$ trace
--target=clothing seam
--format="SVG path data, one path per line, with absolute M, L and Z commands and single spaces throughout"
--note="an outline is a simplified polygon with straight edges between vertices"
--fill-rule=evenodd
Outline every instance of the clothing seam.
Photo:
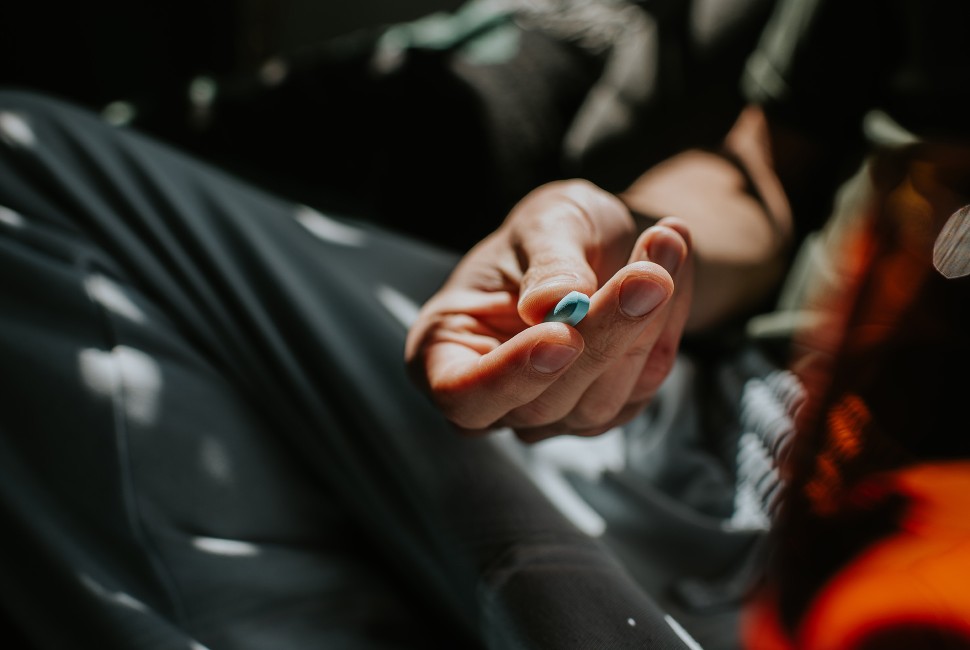
M 143 548 L 149 563 L 171 603 L 175 619 L 184 629 L 187 620 L 186 611 L 174 575 L 163 558 L 144 522 L 144 517 L 138 502 L 138 494 L 131 465 L 128 419 L 123 409 L 127 396 L 123 373 L 119 373 L 119 380 L 111 393 L 112 417 L 114 425 L 114 438 L 123 503 L 128 526 L 136 540 Z M 91 294 L 86 285 L 84 291 L 98 313 L 103 326 L 105 339 L 112 353 L 121 344 L 118 332 L 105 308 Z M 97 263 L 88 257 L 79 261 L 85 280 L 98 272 Z

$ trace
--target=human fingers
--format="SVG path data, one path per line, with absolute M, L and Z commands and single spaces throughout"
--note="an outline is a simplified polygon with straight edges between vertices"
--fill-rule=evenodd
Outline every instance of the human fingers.
M 602 424 L 589 428 L 574 429 L 561 422 L 530 428 L 521 427 L 514 430 L 515 435 L 522 441 L 530 444 L 549 438 L 564 435 L 569 435 L 581 437 L 595 437 L 630 421 L 649 404 L 649 400 L 642 402 L 632 402 L 625 405 L 613 419 Z
M 468 430 L 490 426 L 495 419 L 542 394 L 576 357 L 554 371 L 548 359 L 579 354 L 584 347 L 578 332 L 562 324 L 541 324 L 546 313 L 570 290 L 591 294 L 622 265 L 636 234 L 632 218 L 617 198 L 586 182 L 552 183 L 533 192 L 516 206 L 501 228 L 465 255 L 441 291 L 427 304 L 409 333 L 406 356 L 413 374 L 450 419 Z M 554 330 L 578 337 L 559 346 L 542 344 L 534 337 Z M 485 304 L 508 297 L 515 301 L 511 309 Z M 539 327 L 534 333 L 526 331 L 529 326 Z M 549 325 L 564 329 L 548 330 Z
M 632 403 L 643 405 L 652 397 L 652 393 L 670 370 L 667 360 L 672 362 L 686 316 L 682 314 L 685 306 L 689 307 L 689 285 L 682 288 L 680 271 L 689 255 L 689 236 L 684 225 L 664 220 L 641 234 L 630 261 L 650 261 L 663 267 L 673 280 L 674 293 L 670 301 L 664 304 L 642 329 L 639 335 L 623 354 L 590 385 L 572 410 L 560 423 L 566 430 L 577 435 L 586 435 L 593 430 L 604 431 L 604 426 L 615 426 L 619 415 Z M 650 384 L 655 379 L 658 385 Z
M 522 273 L 519 289 L 518 311 L 524 322 L 531 325 L 541 322 L 550 309 L 565 295 L 574 290 L 590 296 L 623 264 L 635 236 L 634 224 L 623 204 L 615 197 L 588 183 L 571 183 L 549 185 L 532 198 L 522 202 L 510 216 L 511 231 L 510 236 Z
M 655 262 L 639 261 L 623 268 L 592 296 L 589 314 L 577 327 L 585 342 L 584 352 L 568 370 L 535 399 L 513 410 L 501 422 L 516 429 L 533 428 L 562 421 L 572 414 L 587 389 L 604 373 L 627 355 L 630 347 L 641 335 L 645 328 L 656 327 L 653 322 L 662 317 L 663 306 L 673 294 L 673 283 L 668 273 Z M 591 419 L 601 422 L 616 414 L 612 413 L 607 417 L 597 415 Z M 635 378 L 631 376 L 628 381 L 631 385 Z
M 534 399 L 567 370 L 581 353 L 585 344 L 581 336 L 574 328 L 559 322 L 544 323 L 521 331 L 503 342 L 485 332 L 477 332 L 468 324 L 468 315 L 457 314 L 440 318 L 436 324 L 426 329 L 423 341 L 415 343 L 416 350 L 409 363 L 419 369 L 428 392 L 445 417 L 462 429 L 470 431 L 486 429 L 511 410 Z
M 675 292 L 672 299 L 660 308 L 645 326 L 636 340 L 621 357 L 593 382 L 568 414 L 558 421 L 538 426 L 518 426 L 517 433 L 523 440 L 534 441 L 555 435 L 567 434 L 584 436 L 597 435 L 627 421 L 646 406 L 659 384 L 669 371 L 670 365 L 665 363 L 668 349 L 676 349 L 690 303 L 690 282 L 681 284 L 690 255 L 690 238 L 686 226 L 678 220 L 665 219 L 642 234 L 631 256 L 631 262 L 648 260 L 663 266 L 675 281 Z M 671 364 L 674 355 L 669 354 Z
M 668 268 L 674 279 L 676 290 L 673 298 L 667 307 L 666 320 L 659 334 L 650 346 L 648 356 L 640 371 L 639 376 L 628 398 L 629 403 L 648 403 L 654 396 L 674 365 L 693 302 L 694 262 L 692 251 L 692 240 L 687 225 L 678 218 L 669 217 L 660 221 L 658 225 L 677 233 L 686 247 L 675 272 Z M 667 268 L 668 264 L 674 263 L 675 259 L 668 249 L 666 261 L 662 251 L 654 258 Z

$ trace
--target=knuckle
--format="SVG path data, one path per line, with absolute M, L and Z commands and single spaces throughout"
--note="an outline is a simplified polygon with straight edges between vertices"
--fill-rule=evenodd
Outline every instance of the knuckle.
M 485 428 L 471 429 L 460 426 L 454 423 L 452 424 L 456 432 L 462 436 L 470 438 L 482 437 L 486 435 L 490 432 L 491 428 Z
M 574 431 L 575 435 L 587 437 L 593 437 L 599 435 L 619 426 L 626 424 L 635 417 L 648 405 L 649 401 L 638 401 L 629 403 L 623 406 L 617 414 L 607 422 L 585 427 L 579 427 Z
M 535 428 L 549 425 L 560 420 L 563 414 L 550 403 L 542 400 L 537 400 L 512 410 L 504 419 L 515 428 Z
M 657 341 L 650 353 L 649 361 L 651 365 L 656 367 L 666 375 L 672 367 L 678 351 L 678 346 L 676 341 L 663 337 Z
M 577 429 L 590 429 L 599 427 L 614 420 L 622 409 L 625 402 L 625 398 L 614 393 L 610 397 L 602 396 L 592 399 L 582 400 L 570 417 L 570 424 Z
M 630 396 L 630 403 L 644 406 L 653 400 L 656 394 L 658 388 L 658 384 L 641 381 L 634 389 Z
M 595 437 L 603 434 L 613 428 L 614 425 L 610 424 L 586 429 L 577 430 L 572 432 L 574 435 L 582 437 Z
M 648 358 L 652 352 L 655 346 L 654 345 L 639 343 L 635 343 L 629 348 L 628 348 L 624 355 L 627 359 L 639 361 L 642 363 L 644 359 Z
M 617 426 L 625 424 L 637 416 L 648 406 L 652 399 L 652 394 L 649 398 L 631 401 L 623 407 L 611 426 Z
M 460 410 L 463 392 L 452 382 L 447 382 L 429 378 L 428 385 L 429 389 L 434 401 L 439 408 L 448 415 L 451 411 Z
M 672 369 L 676 359 L 677 349 L 669 344 L 662 344 L 654 347 L 633 391 L 635 395 L 641 396 L 655 393 L 660 384 L 664 381 Z
M 473 430 L 486 428 L 494 422 L 491 418 L 478 412 L 478 409 L 469 409 L 467 395 L 452 384 L 431 385 L 431 394 L 434 402 L 446 419 L 459 428 Z
M 447 420 L 461 429 L 474 430 L 479 430 L 489 428 L 494 422 L 491 418 L 478 414 L 474 414 L 468 413 L 466 409 L 461 409 L 454 405 L 449 408 L 442 407 L 442 411 Z
M 537 427 L 520 427 L 514 429 L 516 436 L 525 443 L 533 443 L 553 437 L 562 435 L 573 434 L 574 431 L 561 422 L 559 422 Z
M 616 344 L 608 341 L 602 341 L 595 344 L 587 344 L 583 353 L 589 363 L 597 367 L 609 365 L 623 353 Z
M 548 437 L 549 437 L 543 430 L 536 428 L 514 428 L 513 430 L 517 438 L 524 443 L 531 444 L 538 442 Z

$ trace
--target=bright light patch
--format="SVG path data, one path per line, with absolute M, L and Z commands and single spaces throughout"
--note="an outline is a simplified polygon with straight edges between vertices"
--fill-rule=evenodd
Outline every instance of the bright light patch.
M 79 352 L 79 366 L 82 382 L 95 394 L 105 397 L 110 397 L 115 394 L 120 386 L 120 371 L 114 359 L 112 352 L 95 349 L 84 349 Z
M 315 210 L 306 206 L 299 206 L 294 216 L 299 223 L 316 236 L 332 243 L 347 246 L 361 246 L 365 243 L 366 235 L 362 230 L 352 227 L 326 216 Z
M 591 482 L 598 480 L 603 473 L 610 472 L 616 473 L 622 471 L 625 466 L 626 450 L 623 430 L 618 426 L 600 435 L 592 437 L 558 436 L 544 440 L 531 446 L 531 452 L 545 462 L 556 467 L 561 471 L 576 474 Z
M 671 628 L 690 650 L 704 650 L 677 621 L 669 615 L 665 615 L 664 619 Z
M 234 557 L 251 557 L 259 554 L 259 549 L 256 545 L 246 542 L 228 539 L 207 537 L 195 537 L 192 541 L 193 546 L 197 549 L 210 554 Z
M 11 146 L 32 147 L 36 142 L 36 138 L 33 130 L 25 117 L 18 113 L 3 110 L 0 114 L 0 140 Z
M 420 309 L 419 305 L 397 290 L 385 285 L 381 285 L 376 288 L 375 294 L 378 300 L 392 316 L 394 316 L 405 328 L 409 328 L 416 320 Z
M 146 318 L 144 313 L 131 299 L 117 283 L 107 277 L 100 274 L 91 274 L 85 281 L 85 286 L 90 297 L 106 309 L 111 312 L 135 322 L 144 323 Z
M 112 350 L 83 349 L 79 353 L 79 368 L 82 381 L 95 394 L 110 398 L 118 397 L 123 400 L 123 407 L 128 418 L 140 424 L 150 424 L 155 421 L 162 384 L 161 371 L 157 361 L 143 352 L 127 346 L 117 346 Z
M 120 365 L 123 381 L 126 412 L 131 419 L 144 424 L 154 422 L 162 384 L 160 367 L 153 358 L 141 351 L 125 346 L 117 346 L 114 351 Z
M 0 205 L 0 222 L 8 226 L 17 228 L 25 226 L 25 219 L 18 213 L 10 209 Z
M 82 584 L 92 593 L 103 600 L 125 608 L 137 611 L 144 612 L 149 609 L 146 605 L 129 594 L 119 591 L 110 591 L 89 576 L 82 574 L 79 577 Z

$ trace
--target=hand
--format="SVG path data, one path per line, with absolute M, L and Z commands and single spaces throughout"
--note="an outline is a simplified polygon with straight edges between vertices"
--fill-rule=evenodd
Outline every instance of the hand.
M 504 425 L 513 428 L 521 439 L 531 442 L 560 434 L 597 435 L 629 420 L 649 402 L 672 366 L 690 306 L 693 269 L 688 229 L 679 219 L 665 218 L 638 236 L 633 218 L 619 199 L 584 181 L 563 181 L 541 187 L 519 202 L 499 229 L 476 246 L 463 258 L 441 290 L 425 304 L 407 338 L 406 357 L 410 370 L 447 417 L 461 429 L 474 432 Z M 575 327 L 556 322 L 543 323 L 544 316 L 565 294 L 574 289 L 591 296 L 590 314 Z

